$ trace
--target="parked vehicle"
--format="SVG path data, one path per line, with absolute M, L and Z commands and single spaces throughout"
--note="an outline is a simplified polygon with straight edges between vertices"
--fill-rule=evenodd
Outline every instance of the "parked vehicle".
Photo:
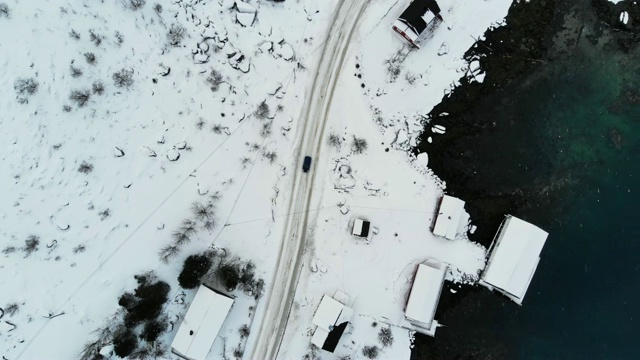
M 305 156 L 303 163 L 303 164 L 302 168 L 305 173 L 309 171 L 311 166 L 312 158 L 309 156 Z

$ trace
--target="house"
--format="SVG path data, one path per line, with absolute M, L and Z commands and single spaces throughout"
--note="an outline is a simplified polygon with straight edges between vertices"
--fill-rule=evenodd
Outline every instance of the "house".
M 502 223 L 490 248 L 490 256 L 479 283 L 489 288 L 500 292 L 518 304 L 521 305 L 536 269 L 540 259 L 540 254 L 548 236 L 546 232 L 536 226 L 510 215 L 508 215 Z
M 201 284 L 181 324 L 171 345 L 172 352 L 181 357 L 191 360 L 205 360 L 234 302 L 234 299 L 219 293 Z
M 353 309 L 348 307 L 344 304 L 348 300 L 339 301 L 325 294 L 323 296 L 314 316 L 312 322 L 317 326 L 313 335 L 311 342 L 318 347 L 326 351 L 333 352 L 337 346 L 353 314 Z M 349 298 L 344 294 L 340 293 L 344 297 Z
M 419 48 L 421 44 L 433 36 L 434 32 L 443 21 L 440 8 L 435 0 L 413 0 L 405 10 L 394 23 L 392 28 L 412 45 Z
M 434 336 L 439 323 L 434 319 L 436 310 L 444 283 L 447 266 L 439 261 L 432 258 L 418 265 L 405 309 L 405 317 L 410 323 L 419 328 L 418 331 L 427 335 Z
M 441 200 L 435 224 L 433 230 L 434 235 L 441 236 L 451 240 L 455 238 L 464 209 L 465 202 L 457 198 L 446 195 L 445 194 Z

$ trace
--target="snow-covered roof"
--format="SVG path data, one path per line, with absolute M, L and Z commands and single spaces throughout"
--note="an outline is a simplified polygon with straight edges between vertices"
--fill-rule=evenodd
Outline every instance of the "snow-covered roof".
M 171 345 L 174 352 L 188 359 L 200 360 L 204 360 L 207 356 L 219 331 L 229 312 L 234 300 L 224 295 L 218 293 L 201 284 L 181 324 Z
M 428 264 L 419 264 L 417 270 L 407 304 L 405 311 L 405 315 L 408 320 L 417 322 L 421 324 L 426 328 L 430 328 L 433 321 L 443 285 L 447 266 L 438 262 L 432 262 Z
M 336 322 L 345 306 L 328 295 L 324 295 L 317 310 L 313 318 L 312 322 L 319 327 L 329 332 L 333 326 L 335 326 Z
M 483 282 L 502 291 L 516 302 L 521 304 L 540 259 L 540 254 L 545 243 L 548 233 L 534 225 L 509 215 L 501 226 L 486 268 L 482 276 Z
M 464 201 L 457 198 L 446 195 L 445 194 L 441 201 L 435 225 L 434 224 L 433 233 L 438 236 L 442 236 L 448 239 L 453 240 L 456 236 L 460 220 L 464 210 Z

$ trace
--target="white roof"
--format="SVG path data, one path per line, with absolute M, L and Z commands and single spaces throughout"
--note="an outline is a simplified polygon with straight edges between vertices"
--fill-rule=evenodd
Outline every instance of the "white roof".
M 233 299 L 215 292 L 205 286 L 201 285 L 198 290 L 181 324 L 171 345 L 173 350 L 178 354 L 189 359 L 200 360 L 204 360 L 209 352 L 226 317 L 234 301 Z
M 355 219 L 352 232 L 353 235 L 360 236 L 362 232 L 362 229 L 364 221 L 360 219 Z
M 321 349 L 323 347 L 326 340 L 329 334 L 329 332 L 319 327 L 317 327 L 312 337 L 311 342 L 319 348 Z
M 345 306 L 337 301 L 328 295 L 324 295 L 317 310 L 313 318 L 312 322 L 320 328 L 328 332 L 332 330 L 330 329 L 334 326 Z
M 439 300 L 444 281 L 447 266 L 439 264 L 419 264 L 417 270 L 410 294 L 405 311 L 405 315 L 407 319 L 416 321 L 424 324 L 427 328 L 431 327 L 431 324 L 434 319 L 435 313 Z
M 456 236 L 460 220 L 464 210 L 464 206 L 465 202 L 457 198 L 446 195 L 445 194 L 441 202 L 433 232 L 436 236 L 442 236 L 448 239 L 453 240 Z
M 514 301 L 521 303 L 524 297 L 540 258 L 539 256 L 549 234 L 534 225 L 512 216 L 508 216 L 502 226 L 495 243 L 486 268 L 482 276 L 482 280 L 490 285 L 510 294 Z

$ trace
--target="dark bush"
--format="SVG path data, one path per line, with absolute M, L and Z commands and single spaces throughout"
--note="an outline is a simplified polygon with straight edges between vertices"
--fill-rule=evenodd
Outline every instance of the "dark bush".
M 82 76 L 83 74 L 83 72 L 81 68 L 71 65 L 70 68 L 71 75 L 73 78 L 77 78 Z
M 119 298 L 118 305 L 126 309 L 127 311 L 132 309 L 137 303 L 138 300 L 136 298 L 133 293 L 126 292 Z
M 37 250 L 40 242 L 38 236 L 34 235 L 30 235 L 25 241 L 25 246 L 23 249 L 26 255 L 27 256 L 28 256 L 33 252 Z
M 368 146 L 366 139 L 360 138 L 356 138 L 354 135 L 352 142 L 352 152 L 356 154 L 361 154 L 365 151 L 367 150 Z
M 391 328 L 389 327 L 384 327 L 382 328 L 381 328 L 378 334 L 378 338 L 383 347 L 388 347 L 392 345 L 394 341 L 394 339 Z
M 362 350 L 363 355 L 368 358 L 371 359 L 375 359 L 378 357 L 379 353 L 379 348 L 376 346 L 364 346 Z
M 153 8 L 155 12 L 159 15 L 163 12 L 163 8 L 161 4 L 157 3 L 155 3 Z
M 80 165 L 78 169 L 78 172 L 85 174 L 88 174 L 93 171 L 93 165 L 85 161 L 83 161 Z
M 94 53 L 88 52 L 84 54 L 85 60 L 86 58 L 87 63 L 92 64 L 92 65 L 96 63 L 96 57 Z
M 84 89 L 80 90 L 76 90 L 72 91 L 69 97 L 69 99 L 75 102 L 78 106 L 79 107 L 83 107 L 87 104 L 90 99 L 91 95 L 91 91 L 87 89 Z
M 92 30 L 89 31 L 90 35 L 90 41 L 94 43 L 96 45 L 94 46 L 99 46 L 101 43 L 103 39 L 103 37 Z
M 123 359 L 129 355 L 137 348 L 138 344 L 137 338 L 130 328 L 128 328 L 115 334 L 113 341 L 114 349 L 115 354 Z
M 146 0 L 129 0 L 129 4 L 131 9 L 135 11 L 141 8 L 146 4 Z
M 266 101 L 262 101 L 258 106 L 254 114 L 258 119 L 264 119 L 268 118 L 270 111 L 269 107 Z
M 172 244 L 164 247 L 163 247 L 159 253 L 160 260 L 164 262 L 165 263 L 167 263 L 174 257 L 179 253 L 179 246 Z
M 131 87 L 134 83 L 133 78 L 133 73 L 134 73 L 132 69 L 127 69 L 123 68 L 117 72 L 112 75 L 112 78 L 116 87 L 123 88 L 121 87 L 127 88 Z
M 170 290 L 170 286 L 165 282 L 161 281 L 155 282 L 151 282 L 147 276 L 138 276 L 137 278 L 139 285 L 134 292 L 136 300 L 135 304 L 130 308 L 125 316 L 125 325 L 129 326 L 133 326 L 145 321 L 156 319 L 160 315 L 163 306 L 168 299 L 168 294 Z
M 212 264 L 210 259 L 206 256 L 202 255 L 190 255 L 185 261 L 181 272 L 178 278 L 180 286 L 186 289 L 192 289 L 200 285 L 200 280 L 208 271 L 211 267 Z
M 224 83 L 222 75 L 219 72 L 215 70 L 211 70 L 210 74 L 209 75 L 206 80 L 209 84 L 211 89 L 211 91 L 215 92 L 219 90 L 220 84 Z
M 166 324 L 162 321 L 157 319 L 155 320 L 147 321 L 144 326 L 140 336 L 142 339 L 149 343 L 154 342 L 162 332 L 164 332 L 166 328 Z
M 240 281 L 240 267 L 236 264 L 232 264 L 228 263 L 220 266 L 216 274 L 217 277 L 228 290 L 232 290 L 236 288 Z
M 79 40 L 81 36 L 76 30 L 72 29 L 69 33 L 69 36 L 74 39 L 77 40 Z

